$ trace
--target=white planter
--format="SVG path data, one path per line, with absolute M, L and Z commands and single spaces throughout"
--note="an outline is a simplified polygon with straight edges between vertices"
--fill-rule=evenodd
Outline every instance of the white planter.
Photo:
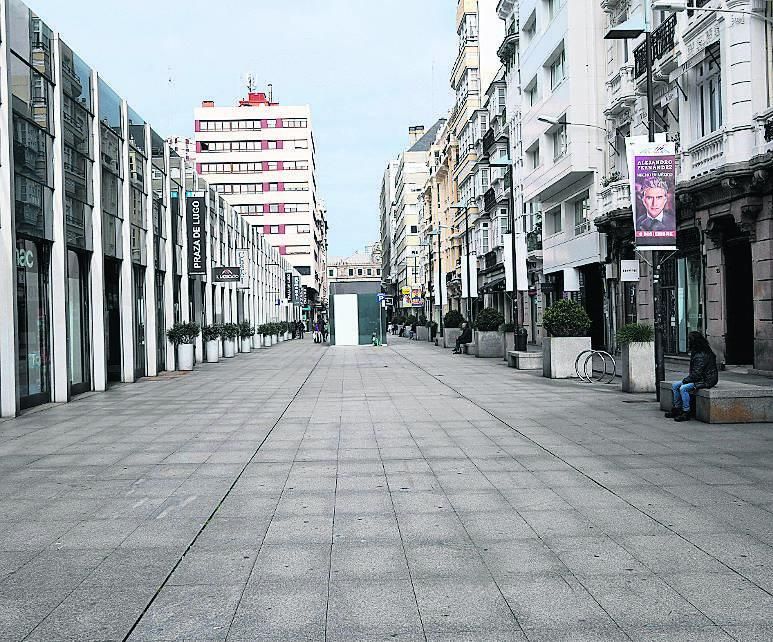
M 555 379 L 576 377 L 575 363 L 579 354 L 585 350 L 591 350 L 591 337 L 544 337 L 543 342 L 543 377 Z
M 252 343 L 252 348 L 254 349 L 258 349 L 262 347 L 262 335 L 255 333 L 257 334 L 253 335 L 251 339 Z
M 280 342 L 281 340 L 280 335 L 276 334 L 278 335 L 272 335 L 272 344 L 274 345 Z
M 427 326 L 423 326 L 419 325 L 417 328 L 417 337 L 418 341 L 427 342 L 429 341 L 429 334 L 430 330 Z
M 647 393 L 656 391 L 655 380 L 655 342 L 637 342 L 622 345 L 622 391 L 633 393 Z
M 251 337 L 245 337 L 241 338 L 240 345 L 240 352 L 245 353 L 251 353 L 251 347 L 252 341 Z
M 476 330 L 474 333 L 475 351 L 476 357 L 483 358 L 502 358 L 502 352 L 503 344 L 501 336 L 498 331 L 480 331 Z
M 217 363 L 219 360 L 219 345 L 217 345 L 221 342 L 217 339 L 216 339 L 205 342 L 205 358 L 206 362 L 211 363 Z
M 223 356 L 223 342 L 222 338 L 221 338 L 217 340 L 217 344 L 218 356 L 219 358 Z
M 263 338 L 263 346 L 267 348 L 272 346 L 273 344 L 273 339 L 271 335 L 264 335 Z
M 224 339 L 224 358 L 231 358 L 235 357 L 236 351 L 236 345 L 234 339 Z
M 178 344 L 177 348 L 178 370 L 183 371 L 190 371 L 194 369 L 194 364 L 195 346 L 192 344 Z
M 454 348 L 456 340 L 461 334 L 461 328 L 444 328 L 443 335 L 445 348 Z

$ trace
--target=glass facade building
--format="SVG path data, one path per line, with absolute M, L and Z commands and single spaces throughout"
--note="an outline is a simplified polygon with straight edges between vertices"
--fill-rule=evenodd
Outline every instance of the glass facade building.
M 174 349 L 165 336 L 173 323 L 192 320 L 200 324 L 244 320 L 257 324 L 270 320 L 293 319 L 300 313 L 290 302 L 276 298 L 285 271 L 294 271 L 289 262 L 212 189 L 119 94 L 35 13 L 19 0 L 0 0 L 0 82 L 7 83 L 0 93 L 0 306 L 0 416 L 12 416 L 27 408 L 49 402 L 65 402 L 81 392 L 104 389 L 113 381 L 128 382 L 175 368 Z M 206 274 L 188 274 L 186 198 L 204 194 L 209 214 L 205 228 L 208 246 Z M 212 266 L 236 265 L 237 250 L 248 250 L 247 271 L 241 284 L 212 282 Z M 197 344 L 197 359 L 202 360 L 203 345 Z

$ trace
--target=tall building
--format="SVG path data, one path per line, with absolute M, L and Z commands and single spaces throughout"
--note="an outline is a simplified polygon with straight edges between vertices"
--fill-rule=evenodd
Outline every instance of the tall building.
M 395 227 L 395 221 L 394 198 L 397 161 L 393 160 L 388 163 L 382 176 L 379 204 L 380 232 L 382 255 L 381 275 L 382 279 L 382 291 L 395 297 L 397 293 L 396 289 L 397 283 L 397 273 L 395 257 L 393 249 L 393 238 Z
M 249 92 L 248 97 L 235 106 L 218 107 L 211 101 L 204 101 L 195 111 L 196 171 L 243 216 L 269 239 L 300 273 L 307 292 L 307 300 L 314 306 L 321 307 L 325 290 L 327 238 L 326 212 L 317 189 L 315 144 L 309 106 L 280 105 L 264 93 Z

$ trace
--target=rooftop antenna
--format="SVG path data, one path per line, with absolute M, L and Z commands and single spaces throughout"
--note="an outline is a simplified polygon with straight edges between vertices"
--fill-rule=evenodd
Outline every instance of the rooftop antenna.
M 268 99 L 269 103 L 273 102 L 273 85 L 272 83 L 268 83 Z
M 249 72 L 245 75 L 245 80 L 247 87 L 249 93 L 253 93 L 255 88 L 255 81 L 253 73 Z

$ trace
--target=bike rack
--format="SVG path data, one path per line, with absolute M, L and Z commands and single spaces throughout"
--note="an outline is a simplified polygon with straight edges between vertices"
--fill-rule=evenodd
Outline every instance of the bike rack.
M 610 353 L 600 350 L 583 350 L 577 357 L 575 363 L 575 370 L 579 379 L 584 383 L 601 383 L 608 384 L 613 382 L 616 375 L 616 362 L 614 358 Z M 604 365 L 604 371 L 595 378 L 592 367 L 594 357 L 600 357 Z M 580 369 L 580 361 L 584 355 L 586 355 L 582 365 L 582 372 Z M 591 365 L 591 373 L 588 375 L 588 368 L 589 362 Z M 609 365 L 611 365 L 611 373 L 609 370 Z M 608 377 L 608 380 L 604 380 Z

